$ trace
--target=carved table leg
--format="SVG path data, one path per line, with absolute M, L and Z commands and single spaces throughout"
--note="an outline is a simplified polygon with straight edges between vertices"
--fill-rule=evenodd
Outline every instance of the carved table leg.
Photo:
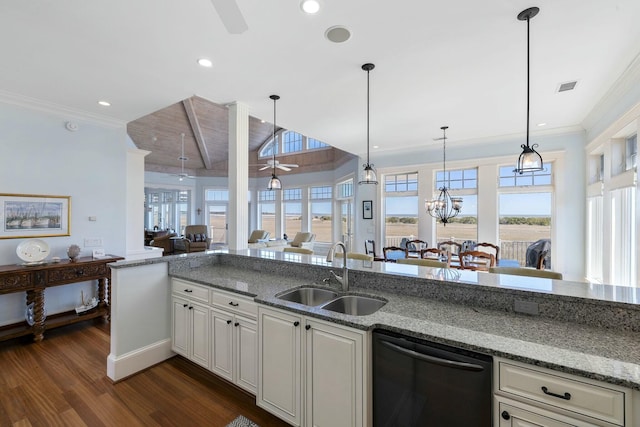
M 44 306 L 44 290 L 36 290 L 33 292 L 34 312 L 34 324 L 32 328 L 34 336 L 34 341 L 39 342 L 43 340 L 44 336 L 45 325 Z
M 110 296 L 108 278 L 99 278 L 98 281 L 98 293 L 99 305 L 107 310 L 105 313 L 104 318 L 106 320 L 110 320 Z

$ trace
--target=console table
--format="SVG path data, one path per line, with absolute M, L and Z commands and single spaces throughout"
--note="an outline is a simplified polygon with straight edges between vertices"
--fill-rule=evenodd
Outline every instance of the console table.
M 103 316 L 108 319 L 110 312 L 109 302 L 110 302 L 109 290 L 110 270 L 107 264 L 113 262 L 124 259 L 118 256 L 109 255 L 104 258 L 81 257 L 75 261 L 65 260 L 55 263 L 51 262 L 36 266 L 8 265 L 0 266 L 0 294 L 26 292 L 26 306 L 34 303 L 34 321 L 32 327 L 25 321 L 0 327 L 0 341 L 6 340 L 26 335 L 33 334 L 35 342 L 41 341 L 44 337 L 45 330 Z M 99 303 L 95 310 L 79 316 L 74 310 L 49 316 L 45 319 L 44 312 L 44 296 L 46 288 L 93 280 L 97 281 L 97 296 Z

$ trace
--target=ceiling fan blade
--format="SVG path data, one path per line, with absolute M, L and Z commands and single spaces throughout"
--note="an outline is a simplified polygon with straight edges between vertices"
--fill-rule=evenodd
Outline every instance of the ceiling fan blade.
M 248 30 L 248 26 L 235 0 L 211 0 L 222 22 L 229 33 L 234 34 L 240 34 Z
M 296 168 L 300 166 L 296 164 L 281 164 L 281 166 L 289 167 L 292 168 Z
M 271 168 L 273 166 L 267 165 L 263 166 L 263 167 L 258 170 L 261 171 Z
M 282 170 L 287 171 L 291 171 L 291 169 L 284 165 L 280 164 L 281 165 L 277 165 L 276 167 Z

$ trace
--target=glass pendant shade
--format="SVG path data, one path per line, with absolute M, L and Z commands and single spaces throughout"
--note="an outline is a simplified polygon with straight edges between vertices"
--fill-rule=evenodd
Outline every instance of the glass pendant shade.
M 532 146 L 522 144 L 524 145 L 521 146 L 523 150 L 518 159 L 517 166 L 515 172 L 520 173 L 540 171 L 544 170 L 543 161 L 540 154 L 535 150 L 536 144 Z
M 458 215 L 462 209 L 463 199 L 460 197 L 452 197 L 449 192 L 445 184 L 439 188 L 440 193 L 437 198 L 425 201 L 425 209 L 427 213 L 438 220 L 444 225 L 450 222 L 450 220 Z M 441 138 L 443 141 L 443 176 L 446 177 L 446 130 L 449 126 L 444 126 L 440 128 L 443 132 L 443 137 Z
M 364 168 L 361 175 L 361 179 L 358 184 L 378 184 L 377 178 L 377 174 L 375 170 L 371 164 L 363 164 Z
M 282 184 L 279 178 L 278 178 L 274 173 L 269 181 L 267 189 L 270 190 L 281 190 L 282 188 Z

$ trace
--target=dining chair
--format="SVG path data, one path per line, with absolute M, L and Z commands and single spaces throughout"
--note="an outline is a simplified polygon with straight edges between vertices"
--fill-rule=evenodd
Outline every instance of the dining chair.
M 405 249 L 407 257 L 413 256 L 414 257 L 419 257 L 421 249 L 425 249 L 429 246 L 427 242 L 419 239 L 412 240 L 408 240 L 406 243 L 406 249 Z
M 549 270 L 543 270 L 531 268 L 523 267 L 492 267 L 489 269 L 489 273 L 514 275 L 534 277 L 563 280 L 563 277 L 562 273 L 556 272 Z
M 466 251 L 459 254 L 461 268 L 464 269 L 478 271 L 489 271 L 489 267 L 494 267 L 496 263 L 494 255 L 486 252 L 480 251 Z
M 500 247 L 494 244 L 486 242 L 481 242 L 476 244 L 474 249 L 472 250 L 480 250 L 494 254 L 496 260 L 496 264 L 499 260 L 499 257 Z
M 349 259 L 361 260 L 366 261 L 371 261 L 375 260 L 373 255 L 360 253 L 354 252 L 347 252 L 346 256 Z
M 549 251 L 548 250 L 544 250 L 539 253 L 538 259 L 536 264 L 536 268 L 539 270 L 544 270 L 545 268 L 545 260 L 548 255 Z
M 366 240 L 365 241 L 365 254 L 372 255 L 375 262 L 376 261 L 383 261 L 385 257 L 381 257 L 376 254 L 376 250 L 375 241 L 370 239 Z
M 448 263 L 444 261 L 440 261 L 435 259 L 417 258 L 406 258 L 402 259 L 398 259 L 395 263 L 402 264 L 407 264 L 423 266 L 427 267 L 440 268 L 448 268 Z
M 388 247 L 384 247 L 383 252 L 384 260 L 388 262 L 395 262 L 399 259 L 406 258 L 406 252 L 404 248 L 393 246 Z
M 427 248 L 421 250 L 420 254 L 420 258 L 423 259 L 437 260 L 438 261 L 445 262 L 447 268 L 450 268 L 451 257 L 448 251 L 442 249 L 434 248 Z
M 440 249 L 446 250 L 449 252 L 453 255 L 459 255 L 462 251 L 462 246 L 460 243 L 452 241 L 442 241 L 437 244 L 437 248 Z
M 304 254 L 309 254 L 309 255 L 313 254 L 313 250 L 307 248 L 289 247 L 285 247 L 284 249 L 283 247 L 283 252 L 295 253 Z

